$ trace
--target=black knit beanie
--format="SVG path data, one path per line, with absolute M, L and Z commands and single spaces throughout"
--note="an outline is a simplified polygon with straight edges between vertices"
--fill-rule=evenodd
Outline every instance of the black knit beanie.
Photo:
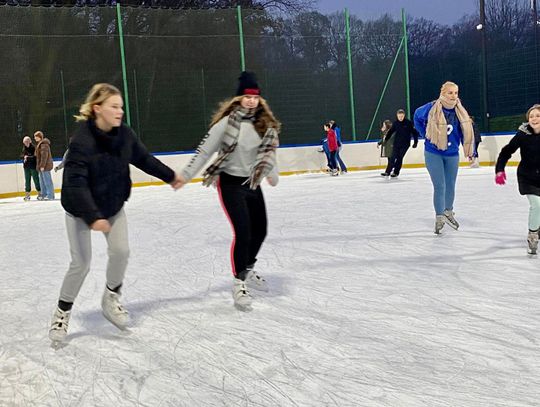
M 235 96 L 252 95 L 260 95 L 260 89 L 257 83 L 256 75 L 252 72 L 243 71 L 238 79 L 239 81 L 238 88 Z

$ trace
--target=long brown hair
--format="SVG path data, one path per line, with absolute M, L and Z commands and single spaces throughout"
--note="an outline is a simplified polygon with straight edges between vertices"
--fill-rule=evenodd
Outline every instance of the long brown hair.
M 79 112 L 80 114 L 74 116 L 77 121 L 86 121 L 89 119 L 96 119 L 95 114 L 93 108 L 94 105 L 100 105 L 106 100 L 110 97 L 114 95 L 122 95 L 119 89 L 112 85 L 107 83 L 99 83 L 94 85 L 93 85 L 86 98 L 84 103 L 80 106 Z
M 259 104 L 255 112 L 255 117 L 254 126 L 258 134 L 262 137 L 268 128 L 274 128 L 279 133 L 281 128 L 281 124 L 275 117 L 268 104 L 264 98 L 259 97 Z M 228 116 L 236 107 L 240 106 L 240 102 L 244 96 L 236 96 L 228 100 L 221 102 L 211 120 L 210 127 L 214 126 L 218 122 L 224 117 Z

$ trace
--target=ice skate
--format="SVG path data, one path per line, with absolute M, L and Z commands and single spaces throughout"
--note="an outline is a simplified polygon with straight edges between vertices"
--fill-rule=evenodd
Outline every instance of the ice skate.
M 436 218 L 434 234 L 440 234 L 445 224 L 445 216 L 443 215 L 437 215 Z
M 528 254 L 535 255 L 537 254 L 537 251 L 539 239 L 539 231 L 530 231 L 529 230 L 527 239 L 528 247 Z
M 233 293 L 234 304 L 236 308 L 242 311 L 247 311 L 251 310 L 252 298 L 249 293 L 246 282 L 235 278 L 234 280 L 232 293 Z
M 67 334 L 67 330 L 68 328 L 71 311 L 63 311 L 59 308 L 56 309 L 51 322 L 51 326 L 49 332 L 49 338 L 52 342 L 52 347 L 56 348 L 63 342 Z
M 128 311 L 124 308 L 120 302 L 120 298 L 121 294 L 110 290 L 106 287 L 102 299 L 102 308 L 103 314 L 107 320 L 108 320 L 114 325 L 121 330 L 125 330 L 129 319 Z
M 28 192 L 25 193 L 24 201 L 29 201 L 30 199 L 30 193 Z
M 456 220 L 454 216 L 454 212 L 450 210 L 445 210 L 444 213 L 444 219 L 447 224 L 451 227 L 456 230 L 458 230 L 459 226 L 459 224 Z
M 332 169 L 331 174 L 331 176 L 339 176 L 339 173 L 337 169 Z
M 384 177 L 387 177 L 391 174 L 384 172 L 380 174 L 380 175 Z
M 396 178 L 400 175 L 399 174 L 393 173 L 389 176 L 392 178 Z
M 248 272 L 246 276 L 245 282 L 249 288 L 254 289 L 259 291 L 268 292 L 269 288 L 267 283 L 265 279 L 261 276 L 252 268 L 248 268 Z
M 479 168 L 480 166 L 478 157 L 476 157 L 472 159 L 470 163 L 470 168 Z

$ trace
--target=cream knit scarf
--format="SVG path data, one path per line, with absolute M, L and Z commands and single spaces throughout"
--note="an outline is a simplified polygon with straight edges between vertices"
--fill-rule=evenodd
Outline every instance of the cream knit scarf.
M 443 108 L 450 109 L 455 108 L 456 114 L 460 124 L 463 135 L 463 142 L 464 154 L 468 157 L 472 156 L 473 152 L 474 134 L 471 120 L 469 115 L 458 98 L 456 102 L 452 102 L 442 94 L 435 102 L 429 112 L 426 133 L 426 138 L 439 149 L 445 151 L 448 147 L 447 121 L 444 115 Z

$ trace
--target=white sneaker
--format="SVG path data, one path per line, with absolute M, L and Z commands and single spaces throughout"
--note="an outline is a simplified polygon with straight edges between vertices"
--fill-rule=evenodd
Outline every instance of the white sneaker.
M 102 308 L 103 314 L 107 320 L 117 327 L 122 330 L 125 329 L 129 319 L 128 311 L 124 308 L 120 302 L 120 294 L 105 288 L 105 290 L 102 299 Z
M 436 218 L 434 234 L 440 234 L 445 224 L 445 216 L 443 215 L 437 215 Z
M 533 255 L 537 254 L 537 250 L 539 241 L 539 232 L 537 231 L 530 231 L 529 230 L 527 239 L 528 245 L 528 254 L 533 254 Z
M 71 312 L 72 311 L 63 311 L 57 307 L 54 314 L 51 322 L 51 326 L 49 332 L 49 338 L 54 342 L 61 342 L 66 338 Z
M 454 216 L 454 212 L 450 210 L 445 210 L 444 213 L 445 222 L 451 227 L 456 230 L 459 228 L 459 224 L 456 220 Z
M 248 272 L 246 276 L 245 281 L 249 288 L 250 288 L 261 291 L 268 292 L 269 288 L 267 283 L 265 279 L 261 276 L 253 269 L 248 269 Z
M 247 287 L 246 282 L 235 278 L 234 280 L 232 294 L 233 292 L 234 305 L 238 308 L 242 310 L 250 310 L 252 302 L 252 297 L 250 296 L 249 291 Z

